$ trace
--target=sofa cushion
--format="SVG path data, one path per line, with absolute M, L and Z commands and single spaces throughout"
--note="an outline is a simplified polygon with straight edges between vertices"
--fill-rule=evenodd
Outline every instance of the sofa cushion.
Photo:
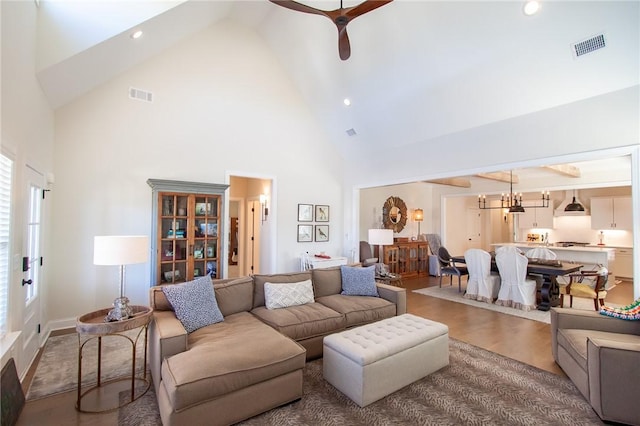
M 195 280 L 180 284 L 168 285 L 161 287 L 164 293 L 174 310 L 177 317 L 183 325 L 188 334 L 202 327 L 219 322 L 223 321 L 223 316 L 218 307 L 212 282 L 209 276 L 205 276 Z
M 253 308 L 259 307 L 265 305 L 264 288 L 264 283 L 268 282 L 275 283 L 293 283 L 303 281 L 311 278 L 311 274 L 309 271 L 301 272 L 282 274 L 253 275 L 254 287 Z
M 339 294 L 342 290 L 342 286 L 341 269 L 339 265 L 335 267 L 315 269 L 311 271 L 315 297 L 317 298 L 335 294 Z
M 599 338 L 624 343 L 640 343 L 640 336 L 634 335 L 582 329 L 558 329 L 557 339 L 558 345 L 563 347 L 571 356 L 580 367 L 586 372 L 587 370 L 587 338 Z
M 178 411 L 194 405 L 302 368 L 305 364 L 305 349 L 295 342 L 279 333 L 247 312 L 242 312 L 226 317 L 224 322 L 215 324 L 199 329 L 189 335 L 189 350 L 165 359 L 162 366 L 162 381 L 174 409 Z
M 345 329 L 345 316 L 319 303 L 312 303 L 303 305 L 274 310 L 269 310 L 264 307 L 260 307 L 254 308 L 251 312 L 264 322 L 285 335 L 295 340 L 299 340 L 324 335 L 330 332 L 340 331 Z
M 373 296 L 378 297 L 378 294 L 375 279 L 375 266 L 363 267 L 341 266 L 342 290 L 341 294 L 345 295 L 360 296 Z
M 317 298 L 316 301 L 346 316 L 346 327 L 351 327 L 365 324 L 392 317 L 396 315 L 396 305 L 384 299 L 378 297 L 360 296 L 348 296 L 338 294 Z
M 214 280 L 214 287 L 219 308 L 222 313 L 225 317 L 232 314 L 244 311 L 248 312 L 252 309 L 254 285 L 251 277 L 245 275 L 245 277 L 221 280 Z
M 265 306 L 269 309 L 275 309 L 284 308 L 292 306 L 302 305 L 314 302 L 314 294 L 311 279 L 295 283 L 275 283 L 267 282 L 264 284 L 265 298 Z

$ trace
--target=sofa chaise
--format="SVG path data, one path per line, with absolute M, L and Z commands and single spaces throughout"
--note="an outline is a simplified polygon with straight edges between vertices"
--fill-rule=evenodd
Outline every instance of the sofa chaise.
M 150 299 L 154 318 L 149 327 L 149 361 L 163 425 L 201 424 L 214 425 L 232 424 L 302 397 L 302 372 L 306 361 L 322 356 L 324 336 L 350 328 L 406 313 L 406 293 L 404 289 L 377 283 L 376 288 L 380 297 L 342 295 L 341 267 L 286 274 L 262 275 L 223 280 L 214 280 L 213 286 L 217 303 L 224 320 L 187 333 L 160 286 L 151 287 Z M 311 279 L 313 290 L 313 302 L 277 309 L 268 309 L 265 305 L 265 285 L 298 283 Z

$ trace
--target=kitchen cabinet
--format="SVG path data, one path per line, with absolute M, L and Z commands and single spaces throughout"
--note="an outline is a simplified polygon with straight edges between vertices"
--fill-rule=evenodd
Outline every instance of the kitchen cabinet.
M 629 278 L 633 277 L 633 248 L 616 248 L 615 253 L 615 259 L 613 263 L 613 267 L 611 272 L 617 277 Z
M 593 197 L 591 200 L 591 228 L 597 230 L 608 230 L 612 229 L 625 230 L 632 230 L 632 214 L 631 197 Z
M 169 284 L 188 281 L 200 276 L 209 275 L 213 278 L 222 278 L 222 267 L 227 263 L 222 261 L 222 227 L 224 191 L 229 185 L 149 179 L 147 182 L 153 190 L 152 207 L 152 278 L 153 285 Z
M 553 220 L 553 211 L 551 207 L 543 208 L 527 208 L 525 205 L 525 212 L 519 215 L 518 222 L 519 220 L 519 228 L 527 229 L 534 228 L 542 228 L 551 229 L 554 227 Z

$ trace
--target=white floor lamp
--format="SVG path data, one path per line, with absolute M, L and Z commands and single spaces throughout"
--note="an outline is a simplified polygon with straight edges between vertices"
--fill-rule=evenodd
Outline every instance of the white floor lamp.
M 119 321 L 127 319 L 133 316 L 133 310 L 128 306 L 129 300 L 125 295 L 125 265 L 148 262 L 149 253 L 149 241 L 147 236 L 94 236 L 94 265 L 118 265 L 120 268 L 120 297 L 115 299 L 113 304 L 114 308 L 110 311 L 104 321 Z

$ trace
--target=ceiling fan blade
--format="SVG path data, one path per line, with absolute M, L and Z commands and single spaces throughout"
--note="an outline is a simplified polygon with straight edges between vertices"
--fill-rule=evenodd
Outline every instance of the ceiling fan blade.
M 345 15 L 351 20 L 359 16 L 389 3 L 394 0 L 367 0 L 362 3 L 346 10 Z
M 326 12 L 326 11 L 302 4 L 295 1 L 289 0 L 269 0 L 270 2 L 288 9 L 300 12 L 315 14 L 323 16 L 329 17 Z
M 345 26 L 341 30 L 339 27 L 339 34 L 338 45 L 339 55 L 341 60 L 346 60 L 350 57 L 351 51 L 349 39 Z

